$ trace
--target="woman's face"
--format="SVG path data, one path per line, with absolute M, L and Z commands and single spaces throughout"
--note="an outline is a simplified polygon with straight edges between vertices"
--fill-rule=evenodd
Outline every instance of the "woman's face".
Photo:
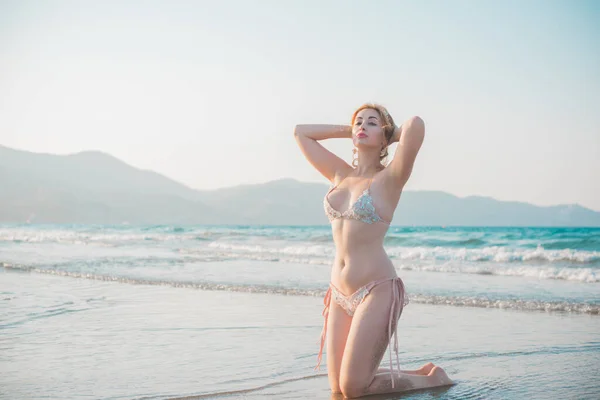
M 378 147 L 380 150 L 385 141 L 384 132 L 380 115 L 376 110 L 367 108 L 359 111 L 353 123 L 352 132 L 353 143 L 356 147 L 363 146 Z

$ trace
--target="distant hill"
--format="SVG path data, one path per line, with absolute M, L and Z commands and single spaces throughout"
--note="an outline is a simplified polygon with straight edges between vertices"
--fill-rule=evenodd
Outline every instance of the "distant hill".
M 66 156 L 33 153 L 0 147 L 0 222 L 71 223 L 103 223 L 107 224 L 136 223 L 218 223 L 227 218 L 234 217 L 243 218 L 237 213 L 226 215 L 198 200 L 198 192 L 181 184 L 152 171 L 144 171 L 130 166 L 107 154 L 99 152 L 84 152 Z
M 275 225 L 320 225 L 328 223 L 323 211 L 322 200 L 327 188 L 326 184 L 306 183 L 291 179 L 283 179 L 261 184 L 244 185 L 208 191 L 195 190 L 155 172 L 137 169 L 107 154 L 93 151 L 67 155 L 57 155 L 33 153 L 0 146 L 0 222 L 130 224 L 230 224 Z M 392 224 L 399 225 L 535 226 L 600 226 L 600 213 L 577 205 L 562 205 L 542 207 L 520 202 L 499 201 L 489 197 L 471 196 L 462 198 L 440 191 L 404 191 Z

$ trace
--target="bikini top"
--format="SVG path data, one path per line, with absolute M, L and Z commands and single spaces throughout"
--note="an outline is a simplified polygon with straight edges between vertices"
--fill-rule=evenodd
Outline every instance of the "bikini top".
M 390 222 L 386 221 L 379 216 L 374 207 L 372 197 L 370 193 L 371 179 L 369 185 L 357 199 L 349 208 L 348 210 L 341 212 L 333 208 L 328 200 L 328 196 L 334 189 L 338 187 L 341 182 L 337 185 L 333 185 L 324 197 L 324 206 L 325 212 L 330 222 L 338 218 L 353 219 L 370 224 L 380 222 L 390 225 Z

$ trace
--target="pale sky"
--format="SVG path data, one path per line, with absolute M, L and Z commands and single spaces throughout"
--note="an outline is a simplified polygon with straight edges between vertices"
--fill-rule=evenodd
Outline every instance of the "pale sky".
M 293 127 L 300 123 L 348 124 L 352 111 L 366 101 L 383 103 L 399 123 L 416 114 L 426 122 L 426 137 L 406 190 L 442 190 L 459 196 L 480 195 L 544 205 L 575 203 L 600 211 L 600 3 L 596 1 L 249 1 L 48 1 L 0 0 L 0 145 L 31 151 L 63 155 L 91 149 L 106 152 L 136 167 L 154 170 L 196 189 L 208 189 L 287 178 L 326 183 L 301 154 L 293 138 Z M 327 147 L 350 162 L 352 145 L 348 138 L 325 141 Z

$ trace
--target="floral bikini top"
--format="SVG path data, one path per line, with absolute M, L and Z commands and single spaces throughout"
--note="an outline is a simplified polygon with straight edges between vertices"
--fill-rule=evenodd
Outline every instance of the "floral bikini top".
M 371 179 L 369 185 L 351 206 L 350 206 L 348 210 L 341 212 L 333 208 L 328 200 L 328 196 L 334 189 L 338 187 L 341 182 L 337 185 L 333 185 L 324 197 L 324 208 L 326 214 L 331 223 L 338 218 L 359 220 L 359 221 L 370 224 L 380 222 L 390 225 L 390 222 L 386 221 L 379 216 L 374 207 L 372 197 L 370 193 Z

